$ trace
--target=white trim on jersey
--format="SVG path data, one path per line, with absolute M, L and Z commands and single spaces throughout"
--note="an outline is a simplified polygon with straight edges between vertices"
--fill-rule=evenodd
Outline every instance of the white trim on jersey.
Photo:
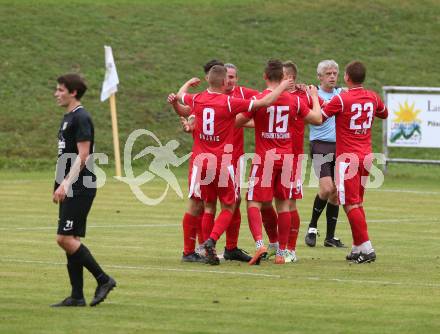
M 234 189 L 235 201 L 238 199 L 237 186 L 235 181 L 235 177 L 234 168 L 232 165 L 228 165 L 227 168 L 229 172 L 229 177 L 230 175 L 233 185 Z
M 77 111 L 79 109 L 84 107 L 81 105 L 79 105 L 76 107 L 71 111 L 72 113 Z
M 244 161 L 244 157 L 243 155 L 239 158 L 239 162 L 237 168 L 239 168 L 239 170 L 237 171 L 239 178 L 237 188 L 237 193 L 240 193 L 242 184 L 243 184 L 245 172 L 246 172 L 244 166 L 245 168 Z
M 201 198 L 200 188 L 200 184 L 198 183 L 196 183 L 196 179 L 198 171 L 198 166 L 194 165 L 193 166 L 192 172 L 191 176 L 189 193 L 188 198 L 190 198 L 194 195 L 196 197 Z
M 329 118 L 329 116 L 325 113 L 323 109 L 321 109 L 321 113 L 327 118 Z
M 249 105 L 248 112 L 251 112 L 253 107 L 254 101 L 255 100 L 251 100 L 250 104 Z
M 207 92 L 210 94 L 216 94 L 220 95 L 224 93 L 214 92 L 213 92 L 208 89 L 207 88 Z
M 345 205 L 345 186 L 344 182 L 345 178 L 345 173 L 350 164 L 351 163 L 344 162 L 340 162 L 339 165 L 339 178 L 337 187 L 338 197 L 339 201 L 341 205 Z
M 253 200 L 253 193 L 255 185 L 255 176 L 257 172 L 258 168 L 258 165 L 254 165 L 252 169 L 252 172 L 249 181 L 248 198 L 246 199 L 251 200 Z
M 338 94 L 339 95 L 335 95 L 340 99 L 341 103 L 341 113 L 343 113 L 344 109 L 344 104 L 342 99 L 340 95 Z
M 297 115 L 299 115 L 300 107 L 300 100 L 298 95 L 297 98 L 297 103 L 298 101 L 297 110 Z
M 245 100 L 244 91 L 243 93 L 243 88 L 242 87 L 238 87 L 240 88 L 240 92 L 243 100 L 244 98 Z
M 182 97 L 181 98 L 181 103 L 184 105 L 186 105 L 185 101 L 184 103 L 184 98 L 186 94 L 187 93 L 183 93 Z
M 230 103 L 230 98 L 228 95 L 227 99 L 228 107 L 229 112 L 233 112 L 232 111 Z

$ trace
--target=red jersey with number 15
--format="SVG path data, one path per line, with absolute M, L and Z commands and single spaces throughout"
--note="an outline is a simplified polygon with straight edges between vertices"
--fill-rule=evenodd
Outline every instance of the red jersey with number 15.
M 275 103 L 268 107 L 258 109 L 252 114 L 246 114 L 245 116 L 254 118 L 255 128 L 255 151 L 263 160 L 267 151 L 274 149 L 276 154 L 284 155 L 285 154 L 292 154 L 292 119 L 300 115 L 303 119 L 310 111 L 307 105 L 298 96 L 294 97 L 289 92 L 283 92 L 278 98 Z M 255 97 L 259 100 L 271 92 L 268 88 L 260 94 Z M 276 166 L 282 164 L 282 159 L 275 161 Z
M 207 90 L 198 94 L 184 94 L 182 98 L 183 104 L 190 106 L 195 117 L 193 156 L 196 156 L 201 153 L 212 153 L 219 159 L 224 152 L 224 145 L 233 143 L 235 120 L 236 115 L 243 112 L 251 114 L 253 100 L 245 100 L 232 97 L 220 93 L 212 92 Z
M 339 95 L 334 96 L 326 106 L 322 112 L 325 119 L 335 115 L 336 129 L 336 154 L 339 155 L 345 153 L 353 153 L 360 157 L 364 157 L 372 152 L 371 143 L 371 130 L 373 123 L 374 117 L 385 118 L 389 115 L 386 107 L 381 99 L 375 92 L 367 90 L 362 87 L 356 87 L 343 92 Z

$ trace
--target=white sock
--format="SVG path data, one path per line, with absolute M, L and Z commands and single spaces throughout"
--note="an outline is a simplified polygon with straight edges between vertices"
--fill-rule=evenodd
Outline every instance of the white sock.
M 257 250 L 262 247 L 264 246 L 264 244 L 263 240 L 257 240 L 256 243 L 256 248 Z
M 284 256 L 285 252 L 285 250 L 281 250 L 279 247 L 276 252 L 276 255 L 279 256 Z
M 360 253 L 359 247 L 354 245 L 352 245 L 352 251 L 351 249 L 352 253 L 356 253 L 356 254 Z
M 372 253 L 370 252 L 374 251 L 370 240 L 367 241 L 358 246 L 358 248 L 362 253 L 367 254 Z

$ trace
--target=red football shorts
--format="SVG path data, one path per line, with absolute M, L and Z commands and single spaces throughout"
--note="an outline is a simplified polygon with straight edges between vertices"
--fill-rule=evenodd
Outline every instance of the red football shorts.
M 363 202 L 365 187 L 368 178 L 371 165 L 371 161 L 367 162 L 362 159 L 358 161 L 336 161 L 336 167 L 335 180 L 338 196 L 339 205 L 348 205 L 359 204 Z
M 251 168 L 251 172 L 249 180 L 249 187 L 247 195 L 247 200 L 249 201 L 266 202 L 271 201 L 274 197 L 281 200 L 291 199 L 293 183 L 292 180 L 292 171 L 288 169 L 283 171 L 282 167 L 275 166 L 273 168 L 264 168 L 264 163 L 262 164 L 252 164 Z

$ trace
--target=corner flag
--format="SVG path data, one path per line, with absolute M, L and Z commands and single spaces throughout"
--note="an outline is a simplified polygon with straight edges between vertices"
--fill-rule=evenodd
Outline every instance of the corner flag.
M 101 102 L 106 100 L 113 94 L 117 92 L 117 86 L 119 82 L 117 71 L 112 52 L 112 48 L 109 46 L 104 46 L 105 52 L 105 63 L 106 69 L 105 78 L 102 86 L 101 97 Z
M 112 124 L 113 140 L 115 160 L 115 175 L 120 178 L 121 175 L 121 164 L 119 142 L 118 128 L 117 124 L 116 101 L 115 93 L 117 92 L 117 86 L 119 83 L 119 81 L 113 56 L 111 46 L 104 46 L 105 52 L 105 63 L 106 69 L 105 78 L 102 86 L 101 97 L 101 103 L 109 98 L 110 98 L 110 107 Z

